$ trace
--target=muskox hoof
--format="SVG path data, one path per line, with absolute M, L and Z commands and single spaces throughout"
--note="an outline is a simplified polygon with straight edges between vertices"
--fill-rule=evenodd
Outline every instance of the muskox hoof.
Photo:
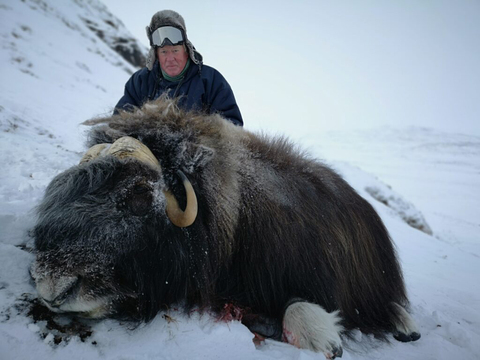
M 417 332 L 415 332 L 408 334 L 402 333 L 398 333 L 394 334 L 394 338 L 399 341 L 402 342 L 409 342 L 418 340 L 421 336 L 421 334 Z
M 297 347 L 311 350 L 315 352 L 323 352 L 328 359 L 333 359 L 336 357 L 341 357 L 343 352 L 342 350 L 340 334 L 343 329 L 340 323 L 341 319 L 338 315 L 338 311 L 329 313 L 318 305 L 305 302 L 296 302 L 287 307 L 284 315 L 283 324 L 283 340 Z
M 338 357 L 339 358 L 341 358 L 343 354 L 343 349 L 342 347 L 336 348 L 338 347 L 334 347 L 331 353 L 325 353 L 325 357 L 328 359 L 334 359 Z
M 392 303 L 392 306 L 396 313 L 397 317 L 395 324 L 396 331 L 394 331 L 393 335 L 396 340 L 403 342 L 409 342 L 418 340 L 421 336 L 415 323 L 411 316 L 407 312 L 403 307 L 396 303 Z
M 274 340 L 281 341 L 282 337 L 282 326 L 281 322 L 276 319 L 270 318 L 260 315 L 245 314 L 242 319 L 242 323 L 249 328 L 250 331 L 255 334 L 257 338 L 262 339 L 269 338 Z

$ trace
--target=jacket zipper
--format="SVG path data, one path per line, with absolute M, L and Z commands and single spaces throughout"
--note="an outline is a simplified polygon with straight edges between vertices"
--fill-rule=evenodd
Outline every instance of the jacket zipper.
M 155 83 L 154 86 L 153 93 L 149 95 L 149 100 L 153 100 L 155 97 L 160 81 L 161 81 L 160 74 L 158 73 L 156 77 Z
M 176 88 L 174 93 L 173 98 L 176 98 L 179 90 L 184 81 L 184 80 L 186 76 L 184 76 L 180 81 Z

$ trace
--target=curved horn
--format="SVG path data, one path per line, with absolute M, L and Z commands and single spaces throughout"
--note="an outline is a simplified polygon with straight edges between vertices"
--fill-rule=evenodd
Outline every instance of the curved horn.
M 101 144 L 97 144 L 91 147 L 84 155 L 80 161 L 80 164 L 91 161 L 92 160 L 100 156 L 106 147 L 112 145 L 110 144 L 103 143 Z
M 106 155 L 111 155 L 116 157 L 120 159 L 124 159 L 129 157 L 133 157 L 144 163 L 149 165 L 156 169 L 162 169 L 158 161 L 149 148 L 141 142 L 133 137 L 125 136 L 115 141 L 106 152 Z
M 80 164 L 90 161 L 100 156 L 107 155 L 111 155 L 120 159 L 124 159 L 129 157 L 133 157 L 151 166 L 156 169 L 161 169 L 159 162 L 147 146 L 133 137 L 125 136 L 117 140 L 112 144 L 103 143 L 94 145 L 85 153 L 80 162 Z
M 186 198 L 187 202 L 186 207 L 184 211 L 181 210 L 177 200 L 174 196 L 170 191 L 164 191 L 167 203 L 166 206 L 166 213 L 170 220 L 175 226 L 180 227 L 187 227 L 193 224 L 197 216 L 198 212 L 198 205 L 196 195 L 192 185 L 188 179 L 182 171 L 178 170 L 177 173 L 182 180 L 186 193 Z

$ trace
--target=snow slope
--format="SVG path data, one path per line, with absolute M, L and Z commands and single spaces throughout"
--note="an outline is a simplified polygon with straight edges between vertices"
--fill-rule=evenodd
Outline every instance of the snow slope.
M 43 319 L 31 304 L 36 295 L 27 271 L 34 256 L 26 250 L 32 245 L 27 231 L 33 222 L 32 210 L 41 197 L 46 186 L 55 175 L 78 162 L 83 150 L 83 127 L 79 125 L 84 120 L 111 111 L 122 92 L 124 83 L 135 68 L 116 52 L 111 30 L 112 23 L 128 39 L 128 30 L 97 0 L 66 0 L 61 2 L 36 0 L 13 1 L 0 0 L 1 83 L 0 88 L 0 172 L 0 359 L 280 359 L 324 359 L 323 355 L 297 349 L 289 345 L 268 340 L 257 348 L 252 341 L 252 334 L 238 322 L 217 322 L 208 315 L 193 314 L 189 319 L 173 309 L 166 314 L 159 314 L 151 323 L 134 328 L 129 324 L 112 320 L 86 321 L 57 316 L 54 324 Z M 356 342 L 346 342 L 343 359 L 480 359 L 480 291 L 478 285 L 478 273 L 480 269 L 480 137 L 444 133 L 431 129 L 387 129 L 313 134 L 304 140 L 312 153 L 331 164 L 367 199 L 373 204 L 384 220 L 398 248 L 412 304 L 412 310 L 423 336 L 415 343 L 403 344 L 395 341 L 385 344 L 358 333 Z
M 67 1 L 57 6 L 55 1 L 45 2 L 41 0 L 10 1 L 2 0 L 0 4 L 1 30 L 1 46 L 0 61 L 1 65 L 0 124 L 3 168 L 10 171 L 0 173 L 1 202 L 9 203 L 8 212 L 1 210 L 0 223 L 3 234 L 8 234 L 11 241 L 18 241 L 14 234 L 17 224 L 22 224 L 25 214 L 34 202 L 40 197 L 45 186 L 54 175 L 76 161 L 83 142 L 82 131 L 78 124 L 90 117 L 110 111 L 122 94 L 125 81 L 136 69 L 122 58 L 85 23 L 84 18 L 108 28 L 113 24 L 119 28 L 118 33 L 128 40 L 131 36 L 99 1 Z M 132 42 L 133 52 L 141 45 Z

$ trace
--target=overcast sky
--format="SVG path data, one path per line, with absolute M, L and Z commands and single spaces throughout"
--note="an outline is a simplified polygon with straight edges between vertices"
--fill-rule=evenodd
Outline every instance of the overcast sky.
M 224 1 L 144 1 L 102 0 L 113 13 L 120 18 L 131 32 L 148 46 L 145 29 L 156 10 L 171 9 L 179 12 L 186 21 L 188 37 L 204 57 L 204 62 L 220 71 L 232 86 L 247 127 L 289 134 L 295 137 L 302 137 L 312 131 L 348 128 L 369 128 L 381 125 L 401 126 L 412 125 L 480 135 L 480 0 L 421 0 L 385 1 L 381 0 L 321 1 Z

